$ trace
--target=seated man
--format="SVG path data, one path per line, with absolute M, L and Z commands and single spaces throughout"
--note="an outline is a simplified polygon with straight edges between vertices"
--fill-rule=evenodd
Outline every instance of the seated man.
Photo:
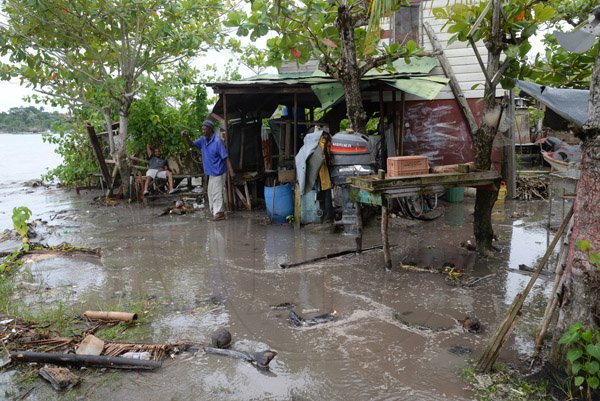
M 180 191 L 179 189 L 173 187 L 173 175 L 166 167 L 166 159 L 160 158 L 160 148 L 154 148 L 153 150 L 149 143 L 146 148 L 148 157 L 149 168 L 146 173 L 146 178 L 144 182 L 143 195 L 147 196 L 149 192 L 148 189 L 152 179 L 159 178 L 166 179 L 168 183 L 169 194 L 174 194 Z

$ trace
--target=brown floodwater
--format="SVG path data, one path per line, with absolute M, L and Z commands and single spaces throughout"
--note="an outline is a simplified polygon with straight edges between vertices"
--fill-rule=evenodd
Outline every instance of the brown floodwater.
M 458 204 L 444 204 L 445 214 L 433 222 L 390 218 L 393 269 L 384 271 L 381 249 L 344 256 L 282 270 L 279 264 L 297 262 L 353 248 L 354 237 L 333 232 L 329 226 L 310 225 L 297 230 L 291 225 L 267 225 L 262 211 L 232 213 L 226 221 L 208 222 L 203 210 L 187 215 L 159 215 L 165 204 L 122 204 L 116 207 L 96 206 L 92 201 L 97 192 L 70 193 L 58 189 L 12 189 L 11 205 L 27 199 L 36 219 L 47 221 L 39 225 L 40 240 L 54 245 L 64 241 L 77 245 L 101 248 L 101 257 L 77 256 L 32 259 L 25 264 L 19 277 L 23 299 L 33 307 L 46 307 L 59 301 L 77 305 L 82 310 L 126 304 L 130 300 L 154 299 L 161 305 L 146 328 L 145 342 L 171 342 L 184 340 L 207 344 L 216 327 L 226 327 L 233 335 L 233 349 L 251 351 L 274 349 L 278 354 L 265 372 L 244 361 L 201 353 L 184 353 L 164 362 L 162 368 L 152 372 L 126 372 L 86 377 L 78 393 L 84 400 L 470 400 L 472 394 L 459 375 L 481 353 L 516 294 L 528 284 L 529 276 L 519 271 L 518 264 L 533 266 L 551 240 L 547 228 L 547 202 L 507 202 L 494 210 L 493 220 L 501 252 L 483 259 L 459 245 L 472 238 L 473 198 Z M 522 364 L 532 355 L 532 334 L 545 305 L 552 278 L 547 274 L 540 279 L 525 304 L 523 317 L 501 352 L 499 362 Z M 287 320 L 289 310 L 271 308 L 280 303 L 292 303 L 296 312 L 305 316 L 336 311 L 336 321 L 309 327 L 293 328 Z M 446 262 L 462 268 L 467 277 L 487 277 L 472 287 L 454 285 L 445 275 L 401 266 L 440 267 Z M 365 225 L 364 248 L 381 244 L 378 219 Z M 48 384 L 41 381 L 27 397 L 32 400 L 60 398 Z M 482 322 L 483 333 L 467 333 L 457 320 L 474 315 Z M 9 371 L 0 376 L 0 393 L 12 388 Z M 3 223 L 9 210 L 3 208 Z

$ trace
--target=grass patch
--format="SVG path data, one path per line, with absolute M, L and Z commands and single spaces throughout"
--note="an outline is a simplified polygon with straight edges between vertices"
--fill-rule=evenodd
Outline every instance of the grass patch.
M 471 385 L 474 395 L 474 399 L 478 401 L 549 401 L 554 400 L 548 390 L 548 386 L 547 382 L 532 383 L 524 379 L 517 371 L 502 365 L 495 365 L 496 371 L 490 374 L 477 374 L 473 368 L 463 369 L 462 378 Z

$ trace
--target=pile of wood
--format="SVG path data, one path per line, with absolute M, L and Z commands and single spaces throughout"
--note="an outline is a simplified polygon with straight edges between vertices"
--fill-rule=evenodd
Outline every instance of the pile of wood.
M 538 175 L 534 176 L 518 176 L 516 183 L 516 198 L 522 200 L 547 199 L 548 195 L 548 187 L 549 181 L 547 176 Z

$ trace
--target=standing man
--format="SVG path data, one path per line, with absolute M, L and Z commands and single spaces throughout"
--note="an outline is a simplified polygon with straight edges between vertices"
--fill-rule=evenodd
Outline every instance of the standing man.
M 213 215 L 212 220 L 222 220 L 225 218 L 224 209 L 223 192 L 226 181 L 226 175 L 227 171 L 231 177 L 235 176 L 227 151 L 221 138 L 214 133 L 215 127 L 214 122 L 210 120 L 205 120 L 202 124 L 202 129 L 203 135 L 191 144 L 201 151 L 204 172 L 208 177 L 208 189 L 209 209 Z M 182 134 L 190 143 L 187 132 L 183 131 Z

